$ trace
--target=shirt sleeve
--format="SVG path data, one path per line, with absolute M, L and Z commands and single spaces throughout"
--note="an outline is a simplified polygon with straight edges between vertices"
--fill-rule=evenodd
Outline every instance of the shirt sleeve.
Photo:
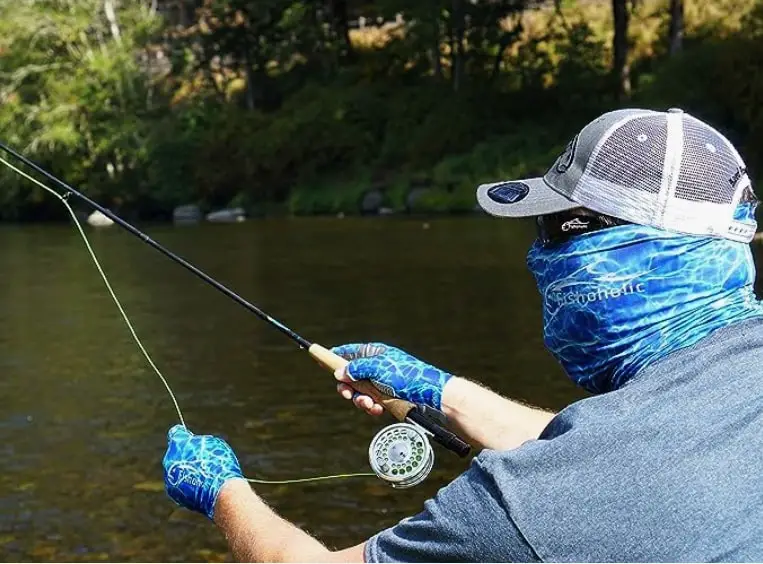
M 434 498 L 426 501 L 422 512 L 404 520 L 372 537 L 365 545 L 365 562 L 540 562 L 539 558 L 511 518 L 493 478 L 479 463 L 479 459 L 475 459 L 468 471 L 440 490 Z

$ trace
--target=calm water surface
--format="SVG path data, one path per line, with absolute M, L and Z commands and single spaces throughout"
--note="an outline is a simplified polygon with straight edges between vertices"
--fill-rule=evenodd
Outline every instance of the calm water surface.
M 223 538 L 205 518 L 177 508 L 163 492 L 161 460 L 166 447 L 166 430 L 178 421 L 165 390 L 136 347 L 73 228 L 62 226 L 0 228 L 0 555 L 4 561 L 230 561 Z M 496 391 L 553 410 L 582 397 L 543 348 L 538 295 L 523 259 L 534 234 L 529 224 L 472 218 L 424 220 L 303 219 L 254 221 L 235 225 L 145 227 L 149 234 L 307 337 L 328 346 L 345 342 L 377 340 L 395 344 L 443 368 L 483 382 Z M 367 443 L 389 418 L 370 418 L 337 397 L 331 376 L 282 335 L 153 250 L 116 228 L 92 233 L 93 244 L 116 291 L 153 358 L 173 386 L 191 430 L 222 435 L 233 445 L 248 476 L 276 479 L 368 470 Z M 299 485 L 257 486 L 259 492 L 275 509 L 334 548 L 354 544 L 420 510 L 424 501 L 466 468 L 469 463 L 436 446 L 435 469 L 424 484 L 405 491 L 391 490 L 374 477 Z

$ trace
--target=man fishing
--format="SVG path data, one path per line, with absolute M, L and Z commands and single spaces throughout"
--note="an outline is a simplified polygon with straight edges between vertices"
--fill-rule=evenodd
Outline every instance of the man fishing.
M 333 350 L 351 362 L 337 374 L 339 393 L 372 414 L 381 414 L 381 406 L 352 390 L 352 381 L 367 379 L 399 398 L 442 410 L 461 435 L 484 448 L 467 470 L 426 502 L 421 512 L 351 548 L 333 551 L 274 513 L 247 485 L 231 447 L 216 437 L 195 435 L 179 425 L 171 429 L 164 463 L 167 492 L 173 500 L 212 519 L 226 535 L 236 559 L 258 561 L 763 561 L 763 309 L 753 294 L 755 270 L 749 243 L 755 232 L 755 199 L 744 163 L 729 141 L 708 125 L 677 109 L 661 112 L 630 109 L 606 113 L 584 127 L 543 177 L 482 185 L 476 192 L 481 207 L 496 217 L 535 217 L 539 231 L 526 259 L 542 297 L 545 344 L 572 380 L 592 394 L 555 414 L 521 405 L 382 343 L 341 345 Z

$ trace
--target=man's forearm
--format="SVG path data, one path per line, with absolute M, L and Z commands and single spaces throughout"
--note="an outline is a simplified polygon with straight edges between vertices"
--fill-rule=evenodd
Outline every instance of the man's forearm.
M 254 493 L 247 482 L 241 479 L 231 479 L 223 487 L 216 503 L 214 522 L 224 533 L 236 562 L 362 562 L 363 551 L 361 545 L 339 552 L 332 552 L 304 531 L 277 515 Z
M 243 480 L 229 480 L 223 487 L 217 501 L 215 512 L 215 522 L 223 532 L 237 561 L 263 562 L 309 561 L 328 551 L 326 547 L 300 529 L 285 521 L 271 510 L 251 489 L 248 483 Z
M 442 402 L 442 409 L 456 431 L 474 443 L 486 448 L 498 450 L 505 450 L 518 447 L 527 440 L 536 439 L 555 414 L 551 412 L 527 406 L 507 399 L 479 385 L 462 378 L 454 377 L 448 382 L 443 391 Z

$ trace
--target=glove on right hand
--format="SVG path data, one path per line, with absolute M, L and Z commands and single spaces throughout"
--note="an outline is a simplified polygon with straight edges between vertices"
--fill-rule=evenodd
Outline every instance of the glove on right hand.
M 333 347 L 332 352 L 350 361 L 346 369 L 347 375 L 354 381 L 369 380 L 381 391 L 389 396 L 440 409 L 443 388 L 453 375 L 426 363 L 397 348 L 381 343 L 354 343 Z

